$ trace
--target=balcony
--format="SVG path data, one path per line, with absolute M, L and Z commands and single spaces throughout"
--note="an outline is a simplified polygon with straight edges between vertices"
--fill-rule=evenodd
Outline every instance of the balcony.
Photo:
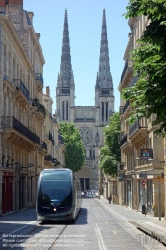
M 130 127 L 129 132 L 129 137 L 131 141 L 132 144 L 136 146 L 140 146 L 145 144 L 147 136 L 147 132 L 148 126 L 147 128 L 146 118 L 141 118 L 143 119 L 138 120 Z
M 130 79 L 132 76 L 133 71 L 132 68 L 132 61 L 130 60 L 126 60 L 126 61 L 121 77 L 121 81 L 119 85 L 119 90 L 120 90 L 128 86 L 129 86 Z
M 131 101 L 127 100 L 123 108 L 123 118 L 124 120 L 128 118 L 130 115 L 131 105 L 130 107 L 130 102 Z
M 40 143 L 41 148 L 47 151 L 47 144 L 43 141 L 41 141 L 41 145 Z
M 1 119 L 1 125 L 2 129 L 7 130 L 5 131 L 9 130 L 12 132 L 14 132 L 10 130 L 14 130 L 15 130 L 30 140 L 34 143 L 38 144 L 39 146 L 40 144 L 40 139 L 36 134 L 31 131 L 24 125 L 14 117 L 10 116 L 2 116 Z
M 130 104 L 129 100 L 127 100 L 123 108 L 123 113 L 124 115 L 126 111 L 130 105 Z
M 38 91 L 39 90 L 40 91 L 43 87 L 43 78 L 41 73 L 35 73 L 35 79 Z
M 124 149 L 125 148 L 129 146 L 131 146 L 131 142 L 130 142 L 128 134 L 123 134 L 122 132 L 119 136 L 119 141 L 120 147 Z
M 64 144 L 63 137 L 63 135 L 62 137 L 59 133 L 58 138 L 60 144 Z
M 53 159 L 51 155 L 49 154 L 45 156 L 44 160 L 48 162 L 51 162 L 52 164 L 53 160 Z
M 128 134 L 124 135 L 120 141 L 120 146 L 123 146 L 127 141 L 127 135 Z
M 134 86 L 138 79 L 138 75 L 136 76 L 134 76 L 131 82 L 130 87 Z
M 26 103 L 28 100 L 28 104 L 30 99 L 30 94 L 29 92 L 22 81 L 20 80 L 22 79 L 13 79 L 13 83 L 15 90 L 15 94 L 16 94 L 15 98 L 17 98 L 21 100 L 21 101 L 25 101 L 26 99 Z
M 119 162 L 117 165 L 117 170 L 119 177 L 120 175 L 121 174 L 122 174 L 126 172 L 126 166 L 125 162 Z
M 33 101 L 32 99 L 32 107 L 33 107 L 37 108 L 35 110 L 36 118 L 42 123 L 43 123 L 45 118 L 46 112 L 44 105 L 41 104 L 37 98 L 36 97 Z
M 123 110 L 124 106 L 120 106 L 119 108 L 119 112 L 121 116 L 123 114 Z

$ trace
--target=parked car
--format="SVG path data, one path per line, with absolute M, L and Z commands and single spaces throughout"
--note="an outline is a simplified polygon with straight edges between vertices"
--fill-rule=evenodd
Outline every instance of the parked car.
M 87 198 L 94 198 L 98 197 L 95 192 L 87 192 L 86 197 Z

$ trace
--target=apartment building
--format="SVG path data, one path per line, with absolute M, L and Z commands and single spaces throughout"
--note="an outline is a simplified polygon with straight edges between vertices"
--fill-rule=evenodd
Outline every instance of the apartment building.
M 64 145 L 62 136 L 59 133 L 60 126 L 55 115 L 52 115 L 52 107 L 53 101 L 51 97 L 50 96 L 50 90 L 48 85 L 46 88 L 46 94 L 43 94 L 43 104 L 46 110 L 46 115 L 45 120 L 43 124 L 43 134 L 44 138 L 43 139 L 47 146 L 47 153 L 44 157 L 44 164 L 45 168 L 51 168 L 60 167 L 60 168 L 65 166 L 64 153 L 65 149 L 65 145 Z
M 164 172 L 164 143 L 162 138 L 157 138 L 154 131 L 157 127 L 152 126 L 152 122 L 155 117 L 153 114 L 149 119 L 143 118 L 139 119 L 133 124 L 128 124 L 127 119 L 130 115 L 131 108 L 131 101 L 125 100 L 121 96 L 120 104 L 121 126 L 121 132 L 119 140 L 121 151 L 121 162 L 118 166 L 119 183 L 118 187 L 119 205 L 125 205 L 130 208 L 140 211 L 143 213 L 148 213 L 153 216 L 158 216 L 160 214 L 164 217 L 164 181 L 162 177 Z M 129 35 L 129 39 L 124 56 L 125 64 L 121 77 L 120 83 L 118 88 L 121 94 L 124 88 L 133 86 L 137 80 L 137 76 L 133 75 L 133 63 L 131 59 L 131 50 L 135 49 L 138 46 L 136 42 L 142 35 L 148 24 L 147 17 L 143 16 L 135 18 L 130 18 L 128 23 L 131 29 Z
M 64 145 L 59 145 L 58 132 L 59 128 L 55 117 L 50 114 L 50 110 L 43 105 L 43 66 L 45 62 L 40 44 L 40 34 L 35 32 L 33 25 L 33 12 L 28 12 L 23 9 L 23 0 L 0 0 L 0 92 L 0 185 L 0 215 L 12 211 L 16 211 L 25 208 L 35 206 L 37 179 L 40 172 L 43 168 L 50 167 L 55 167 L 55 161 L 50 163 L 47 157 L 50 155 L 57 160 L 59 152 L 62 159 L 64 153 Z M 56 144 L 58 149 L 53 148 L 54 144 L 54 136 L 56 139 Z M 45 129 L 45 119 L 48 126 Z M 51 116 L 50 122 L 47 121 Z M 62 160 L 62 163 L 64 167 L 64 161 Z M 50 136 L 47 140 L 47 135 Z

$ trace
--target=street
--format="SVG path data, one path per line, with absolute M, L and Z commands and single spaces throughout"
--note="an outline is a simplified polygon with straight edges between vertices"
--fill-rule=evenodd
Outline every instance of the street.
M 67 223 L 63 222 L 59 223 L 45 223 L 43 224 L 36 221 L 36 214 L 35 209 L 31 209 L 13 214 L 9 214 L 0 218 L 0 249 L 44 249 L 42 250 L 51 249 L 84 249 L 88 250 L 93 249 L 97 250 L 120 249 L 165 249 L 165 246 L 158 241 L 151 238 L 136 228 L 131 222 L 136 220 L 141 222 L 144 218 L 142 214 L 131 211 L 130 210 L 114 204 L 109 204 L 107 200 L 103 198 L 99 199 L 95 198 L 86 199 L 85 197 L 82 201 L 82 208 L 78 217 L 75 223 Z M 147 217 L 146 221 L 154 221 L 154 218 Z

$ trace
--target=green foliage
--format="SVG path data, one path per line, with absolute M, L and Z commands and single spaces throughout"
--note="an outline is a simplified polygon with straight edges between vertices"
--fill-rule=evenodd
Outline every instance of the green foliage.
M 101 148 L 100 161 L 100 167 L 106 175 L 107 174 L 113 176 L 117 175 L 117 165 L 119 161 L 120 163 L 121 153 L 120 146 L 118 142 L 118 137 L 120 133 L 120 117 L 118 112 L 115 112 L 112 117 L 109 118 L 109 123 L 107 128 L 106 126 L 104 130 L 105 138 L 105 146 Z
M 34 100 L 37 108 L 40 109 L 44 116 L 45 118 L 46 114 L 46 111 L 44 105 L 41 104 L 37 98 L 34 99 Z
M 156 114 L 156 118 L 152 125 L 160 124 L 160 128 L 155 131 L 159 136 L 166 137 L 166 111 L 165 107 L 166 99 L 166 33 L 166 0 L 130 0 L 127 9 L 126 18 L 133 18 L 138 17 L 141 15 L 146 15 L 150 23 L 147 27 L 143 35 L 138 41 L 139 45 L 137 49 L 132 52 L 132 58 L 134 62 L 134 74 L 138 75 L 138 79 L 134 86 L 130 88 L 126 88 L 123 92 L 124 98 L 128 100 L 132 100 L 132 105 L 133 107 L 131 115 L 129 119 L 130 122 L 134 122 L 137 118 L 144 117 L 149 118 L 152 114 Z
M 76 129 L 72 123 L 68 123 L 62 122 L 60 124 L 60 132 L 64 139 L 64 143 L 66 147 L 65 150 L 65 163 L 66 167 L 71 169 L 71 170 L 75 172 L 80 171 L 85 161 L 85 148 L 82 142 L 79 130 L 77 128 Z

